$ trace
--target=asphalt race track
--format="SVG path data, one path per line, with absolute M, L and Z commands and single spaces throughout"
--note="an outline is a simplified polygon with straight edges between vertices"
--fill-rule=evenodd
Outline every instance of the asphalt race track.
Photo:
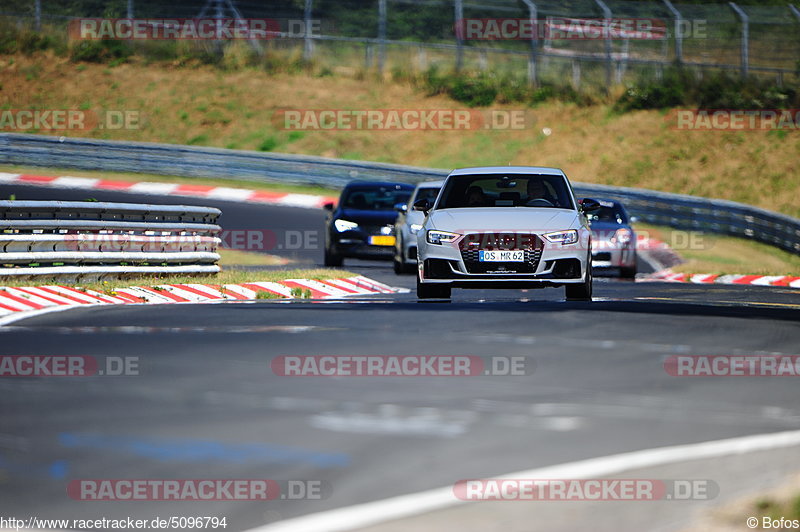
M 394 276 L 389 263 L 353 261 L 344 267 L 392 285 L 410 288 L 412 293 L 329 302 L 231 302 L 207 305 L 160 305 L 81 308 L 29 318 L 0 329 L 0 355 L 74 355 L 138 357 L 138 375 L 0 380 L 0 514 L 59 518 L 187 516 L 228 516 L 229 530 L 242 530 L 288 518 L 453 484 L 458 479 L 490 477 L 521 470 L 641 449 L 800 429 L 800 406 L 795 378 L 756 378 L 670 377 L 663 365 L 669 355 L 800 354 L 800 299 L 796 289 L 621 282 L 598 278 L 592 303 L 563 301 L 563 288 L 534 291 L 455 291 L 452 303 L 416 301 L 412 276 Z M 65 488 L 71 479 L 143 479 L 256 478 L 321 480 L 327 497 L 321 500 L 278 500 L 266 502 L 88 502 L 69 499 Z M 269 365 L 279 355 L 466 355 L 524 357 L 530 376 L 420 377 L 281 377 Z M 222 208 L 224 229 L 319 232 L 321 247 L 322 211 L 199 200 L 13 186 L 1 186 L 0 198 L 13 193 L 19 199 L 95 199 L 111 201 L 205 204 Z M 268 252 L 291 257 L 304 267 L 321 264 L 322 249 L 276 249 Z

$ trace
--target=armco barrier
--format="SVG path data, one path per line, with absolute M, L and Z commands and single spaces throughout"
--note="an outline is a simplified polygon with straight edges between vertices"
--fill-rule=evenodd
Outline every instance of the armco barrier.
M 92 170 L 134 172 L 193 177 L 230 178 L 254 181 L 275 181 L 340 187 L 352 180 L 381 180 L 411 182 L 439 179 L 446 175 L 448 171 L 390 164 L 339 160 L 317 157 L 148 143 L 138 143 L 18 134 L 0 134 L 0 164 L 31 165 Z M 626 205 L 630 213 L 644 222 L 687 230 L 694 230 L 748 238 L 800 254 L 800 219 L 734 202 L 631 188 L 574 183 L 577 195 L 617 199 Z
M 31 201 L 0 201 L 0 277 L 36 277 L 40 276 L 82 278 L 153 273 L 175 273 L 186 274 L 215 273 L 219 271 L 217 247 L 221 241 L 216 235 L 221 229 L 216 223 L 220 209 L 206 207 L 90 202 Z

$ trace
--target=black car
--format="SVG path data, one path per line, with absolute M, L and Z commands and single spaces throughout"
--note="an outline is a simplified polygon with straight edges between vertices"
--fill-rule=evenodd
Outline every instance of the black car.
M 396 205 L 407 203 L 414 189 L 413 185 L 402 183 L 378 182 L 354 182 L 347 185 L 342 192 L 337 206 L 326 204 L 325 208 L 331 212 L 326 221 L 326 232 L 324 265 L 332 267 L 341 266 L 344 258 L 380 259 L 391 260 L 394 254 L 395 242 L 395 231 L 394 224 L 398 213 L 396 209 Z

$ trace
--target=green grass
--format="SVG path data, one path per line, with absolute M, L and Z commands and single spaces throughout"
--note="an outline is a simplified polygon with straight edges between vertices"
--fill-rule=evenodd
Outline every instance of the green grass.
M 90 104 L 93 110 L 123 109 L 142 113 L 138 129 L 73 131 L 71 135 L 125 141 L 164 142 L 324 156 L 334 158 L 351 158 L 437 168 L 512 164 L 560 167 L 574 181 L 643 188 L 737 201 L 800 217 L 800 207 L 794 199 L 800 194 L 796 155 L 800 149 L 800 137 L 792 132 L 741 131 L 679 131 L 669 115 L 657 110 L 614 112 L 611 103 L 619 94 L 610 93 L 602 102 L 574 102 L 560 93 L 545 101 L 519 102 L 499 94 L 492 106 L 477 112 L 522 111 L 531 115 L 522 129 L 484 129 L 476 119 L 473 130 L 354 131 L 322 130 L 287 131 L 280 119 L 279 109 L 464 109 L 485 89 L 479 85 L 455 99 L 440 91 L 434 95 L 402 77 L 363 75 L 328 65 L 334 75 L 321 78 L 304 68 L 220 68 L 205 64 L 143 63 L 132 59 L 113 68 L 113 75 L 105 75 L 109 65 L 92 63 L 74 64 L 66 57 L 19 53 L 0 55 L 0 107 L 19 109 L 73 109 Z M 225 183 L 221 181 L 191 179 L 186 182 Z M 327 56 L 320 49 L 319 64 L 326 64 Z M 501 93 L 515 88 L 500 82 Z M 27 81 L 23 70 L 37 74 Z

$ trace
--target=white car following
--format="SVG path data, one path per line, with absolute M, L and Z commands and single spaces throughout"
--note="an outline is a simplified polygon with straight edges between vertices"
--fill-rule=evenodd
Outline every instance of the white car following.
M 591 300 L 592 293 L 591 256 L 591 232 L 585 213 L 600 208 L 595 200 L 587 199 L 577 202 L 566 175 L 560 169 L 541 167 L 507 167 L 459 168 L 448 176 L 434 203 L 424 199 L 415 202 L 413 208 L 427 215 L 417 235 L 418 269 L 417 292 L 418 298 L 450 298 L 452 288 L 541 288 L 551 286 L 564 286 L 568 300 Z
M 417 235 L 421 228 L 425 217 L 424 213 L 413 209 L 413 204 L 423 198 L 433 202 L 436 198 L 444 182 L 440 180 L 420 183 L 415 189 L 408 204 L 398 204 L 396 207 L 398 214 L 395 224 L 395 233 L 396 237 L 395 254 L 393 261 L 394 270 L 396 274 L 415 273 L 417 269 Z

